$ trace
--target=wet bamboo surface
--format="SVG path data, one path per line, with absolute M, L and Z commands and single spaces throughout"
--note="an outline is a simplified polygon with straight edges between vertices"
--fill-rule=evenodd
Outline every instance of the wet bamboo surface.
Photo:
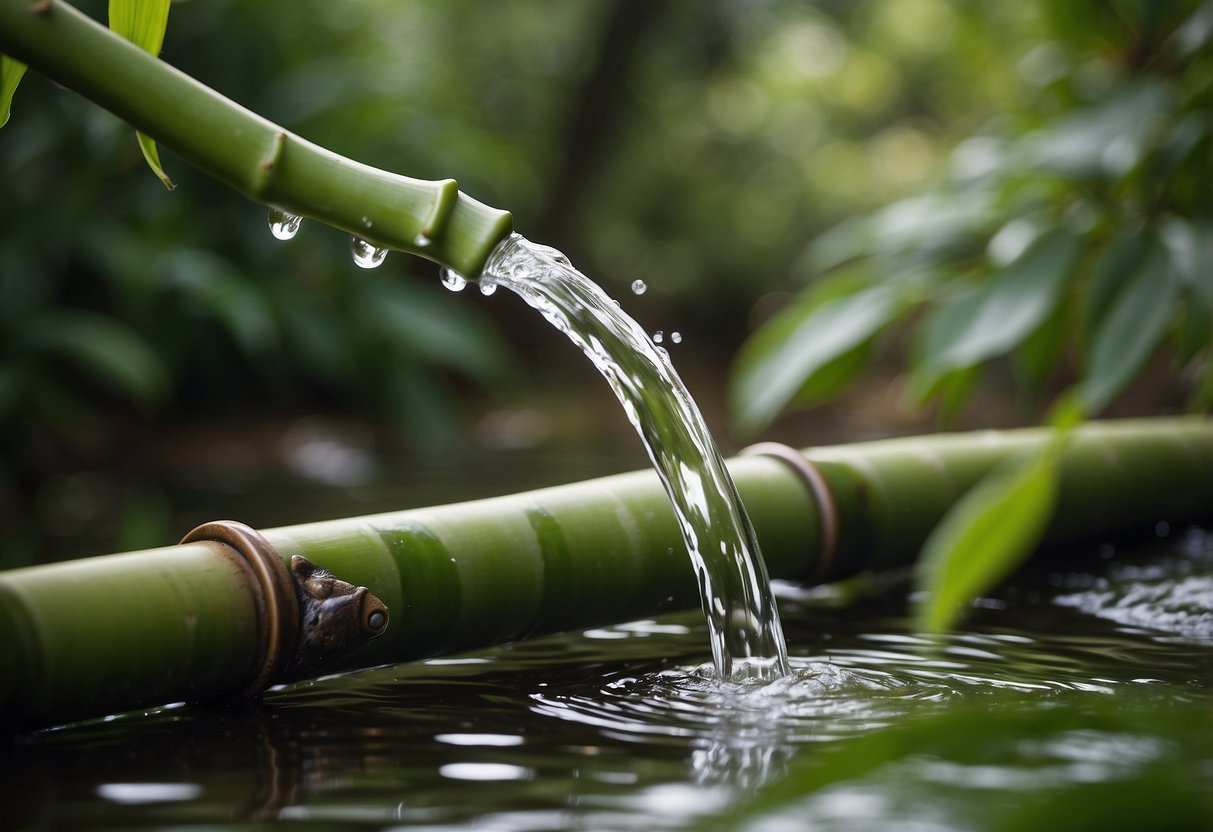
M 368 587 L 391 610 L 389 629 L 332 669 L 350 669 L 458 652 L 544 633 L 624 621 L 700 604 L 696 585 L 673 512 L 654 472 L 641 471 L 486 500 L 273 529 L 261 532 L 284 562 L 300 554 L 351 583 Z M 5 724 L 28 728 L 184 699 L 222 700 L 245 688 L 258 671 L 261 613 L 248 569 L 221 542 L 200 542 L 0 573 L 0 704 Z M 830 524 L 801 471 L 771 455 L 736 458 L 728 463 L 756 530 L 771 576 L 813 582 L 910 564 L 933 526 L 959 496 L 1002 460 L 1047 442 L 1048 431 L 1028 430 L 917 437 L 804 450 L 803 454 L 828 487 L 837 543 L 823 552 L 823 524 Z M 1190 418 L 1091 423 L 1076 431 L 1063 456 L 1059 507 L 1045 537 L 1052 544 L 1125 532 L 1155 524 L 1213 521 L 1213 421 Z

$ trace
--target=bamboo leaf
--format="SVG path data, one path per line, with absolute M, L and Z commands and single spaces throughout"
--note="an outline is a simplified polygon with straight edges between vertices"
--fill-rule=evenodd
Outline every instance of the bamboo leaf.
M 0 127 L 4 126 L 10 117 L 12 100 L 20 81 L 27 69 L 26 65 L 5 55 L 0 55 Z
M 730 404 L 734 419 L 743 430 L 754 431 L 769 423 L 785 406 L 801 395 L 810 398 L 827 394 L 844 386 L 865 366 L 865 347 L 875 335 L 899 316 L 907 304 L 905 291 L 896 284 L 878 284 L 846 296 L 814 304 L 811 299 L 794 304 L 762 328 L 742 349 L 730 388 Z
M 158 151 L 155 141 L 141 132 L 136 131 L 137 140 L 142 153 L 151 170 L 161 181 L 169 191 L 175 190 L 175 184 L 164 171 L 158 155 Z
M 1094 334 L 1090 353 L 1081 384 L 1081 395 L 1088 410 L 1093 413 L 1103 409 L 1140 369 L 1161 341 L 1175 313 L 1178 300 L 1178 289 L 1167 251 L 1155 242 L 1145 258 L 1116 295 Z
M 154 55 L 158 55 L 161 50 L 166 29 L 170 5 L 170 0 L 109 0 L 109 25 L 112 30 Z
M 1057 460 L 1064 437 L 1081 416 L 1081 410 L 1071 396 L 1059 405 L 1054 420 L 1057 425 L 1053 439 L 1027 458 L 1012 459 L 997 468 L 956 503 L 927 539 L 916 567 L 916 586 L 920 593 L 915 614 L 918 629 L 925 632 L 946 632 L 960 619 L 969 602 L 1001 580 L 1022 563 L 1040 541 L 1054 509 L 1058 492 Z
M 109 7 L 110 28 L 117 33 L 154 55 L 160 54 L 167 25 L 170 0 L 110 0 Z M 137 130 L 137 139 L 143 156 L 153 172 L 171 192 L 176 186 L 163 170 L 155 141 Z

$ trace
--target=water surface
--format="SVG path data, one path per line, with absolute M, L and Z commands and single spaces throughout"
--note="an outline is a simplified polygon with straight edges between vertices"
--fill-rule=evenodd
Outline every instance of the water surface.
M 237 828 L 270 819 L 309 829 L 647 830 L 652 829 L 872 829 L 1211 828 L 1213 784 L 1213 537 L 1178 529 L 1135 546 L 1052 553 L 977 605 L 961 632 L 932 644 L 909 631 L 907 584 L 888 577 L 813 589 L 777 583 L 794 673 L 782 682 L 719 685 L 708 678 L 711 659 L 701 615 L 691 612 L 526 642 L 473 654 L 382 668 L 275 689 L 262 705 L 223 710 L 182 705 L 86 723 L 23 737 L 6 750 L 0 781 L 12 828 Z

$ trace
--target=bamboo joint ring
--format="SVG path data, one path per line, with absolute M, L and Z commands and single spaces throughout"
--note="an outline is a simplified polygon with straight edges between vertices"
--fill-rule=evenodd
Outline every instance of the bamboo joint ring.
M 247 525 L 234 521 L 215 521 L 198 526 L 184 537 L 180 543 L 209 542 L 225 555 L 237 562 L 250 577 L 249 586 L 253 593 L 257 608 L 259 637 L 253 672 L 248 683 L 234 695 L 241 698 L 255 697 L 281 678 L 296 651 L 300 628 L 300 609 L 293 580 L 282 558 L 265 537 Z
M 806 487 L 817 509 L 819 521 L 820 544 L 816 566 L 810 578 L 814 582 L 823 581 L 827 576 L 837 551 L 839 532 L 839 524 L 837 503 L 824 476 L 810 460 L 792 447 L 776 442 L 760 442 L 742 449 L 739 455 L 743 457 L 765 456 L 778 460 L 790 468 Z

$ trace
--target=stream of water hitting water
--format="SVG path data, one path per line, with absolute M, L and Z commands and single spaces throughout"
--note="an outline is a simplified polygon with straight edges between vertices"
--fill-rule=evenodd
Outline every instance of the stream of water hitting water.
M 717 674 L 723 679 L 775 679 L 789 674 L 784 636 L 757 540 L 732 480 L 700 412 L 664 350 L 596 284 L 572 266 L 561 252 L 514 235 L 501 243 L 490 256 L 479 281 L 482 291 L 500 285 L 512 290 L 578 346 L 610 384 L 641 439 L 673 505 L 700 589 Z M 443 280 L 454 289 L 450 273 Z
M 608 381 L 640 437 L 672 503 L 698 583 L 717 676 L 727 680 L 773 680 L 790 675 L 785 640 L 763 559 L 747 514 L 704 419 L 664 349 L 654 344 L 664 339 L 660 331 L 652 337 L 594 282 L 577 270 L 563 253 L 513 234 L 494 248 L 478 281 L 481 293 L 491 295 L 499 285 L 509 288 L 575 343 Z M 387 253 L 356 237 L 350 242 L 355 263 L 365 269 L 380 266 Z M 274 237 L 285 240 L 294 237 L 301 218 L 271 208 L 267 219 Z M 442 285 L 459 292 L 469 283 L 466 277 L 444 267 Z M 634 282 L 631 291 L 641 295 L 645 289 L 643 281 Z M 681 340 L 677 332 L 670 334 L 673 344 Z

